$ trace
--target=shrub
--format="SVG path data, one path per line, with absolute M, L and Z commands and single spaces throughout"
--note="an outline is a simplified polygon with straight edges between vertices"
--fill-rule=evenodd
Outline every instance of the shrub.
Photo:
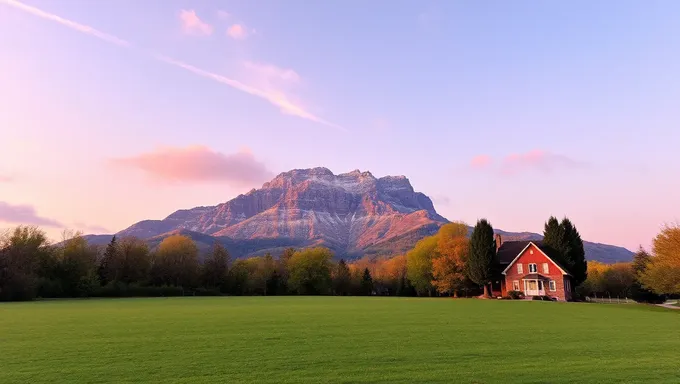
M 159 297 L 184 296 L 185 292 L 181 287 L 169 286 L 142 286 L 135 284 L 126 284 L 119 282 L 112 282 L 92 293 L 92 297 Z
M 532 300 L 545 301 L 556 301 L 556 299 L 552 298 L 549 296 L 532 296 Z
M 521 299 L 524 298 L 524 292 L 512 290 L 507 292 L 509 298 L 515 300 Z

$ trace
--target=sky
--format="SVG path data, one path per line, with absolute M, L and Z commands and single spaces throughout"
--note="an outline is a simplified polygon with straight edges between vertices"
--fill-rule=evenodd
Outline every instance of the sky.
M 649 245 L 663 224 L 679 221 L 680 211 L 680 1 L 446 1 L 166 0 L 0 0 L 0 229 L 22 224 L 39 225 L 55 240 L 65 228 L 91 233 L 113 233 L 143 219 L 161 219 L 178 209 L 222 203 L 290 169 L 324 166 L 339 174 L 356 169 L 371 171 L 375 176 L 406 175 L 416 190 L 431 196 L 440 215 L 472 224 L 483 217 L 502 230 L 540 232 L 549 215 L 570 217 L 586 240 L 635 248 Z

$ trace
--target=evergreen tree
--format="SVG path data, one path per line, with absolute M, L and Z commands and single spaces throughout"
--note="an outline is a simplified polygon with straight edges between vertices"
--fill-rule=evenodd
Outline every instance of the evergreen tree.
M 567 261 L 568 266 L 574 278 L 574 286 L 578 286 L 586 280 L 587 276 L 587 263 L 585 257 L 585 252 L 583 242 L 578 231 L 568 218 L 565 217 L 560 224 L 561 230 L 563 236 L 564 250 L 564 257 Z
M 338 262 L 333 278 L 334 292 L 338 295 L 348 295 L 351 287 L 351 274 L 349 268 L 343 258 Z
M 485 219 L 481 219 L 476 224 L 470 238 L 470 248 L 467 269 L 468 278 L 484 288 L 484 296 L 490 297 L 490 292 L 489 287 L 495 267 L 496 247 L 493 228 L 489 222 Z
M 230 260 L 230 256 L 227 250 L 219 243 L 215 242 L 211 253 L 204 261 L 201 280 L 204 287 L 209 288 L 217 288 L 222 292 L 226 292 L 229 286 L 228 283 L 228 276 Z
M 561 263 L 567 268 L 574 278 L 574 288 L 584 282 L 587 277 L 587 263 L 585 257 L 585 252 L 582 239 L 578 231 L 571 221 L 565 217 L 560 223 L 556 218 L 551 216 L 545 226 L 543 243 L 550 251 L 550 256 L 555 258 L 557 262 Z
M 543 245 L 547 247 L 556 253 L 558 257 L 558 262 L 566 263 L 562 256 L 566 248 L 563 242 L 564 237 L 562 233 L 562 229 L 559 222 L 557 218 L 553 216 L 551 216 L 544 226 L 544 237 L 542 241 Z
M 114 235 L 109 243 L 106 248 L 103 254 L 98 267 L 98 273 L 99 279 L 102 285 L 106 285 L 110 282 L 109 278 L 110 274 L 109 272 L 112 261 L 116 259 L 117 245 L 117 239 L 115 235 Z
M 366 296 L 370 296 L 372 294 L 373 290 L 373 281 L 372 277 L 368 268 L 365 268 L 363 274 L 361 282 L 361 294 Z

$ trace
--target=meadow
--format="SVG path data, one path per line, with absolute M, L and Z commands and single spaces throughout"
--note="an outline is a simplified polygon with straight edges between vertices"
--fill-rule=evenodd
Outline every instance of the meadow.
M 0 304 L 0 383 L 127 383 L 131 382 L 196 383 L 536 383 L 637 383 L 680 383 L 680 312 L 651 306 L 481 300 L 362 297 L 189 297 L 185 298 L 71 300 Z

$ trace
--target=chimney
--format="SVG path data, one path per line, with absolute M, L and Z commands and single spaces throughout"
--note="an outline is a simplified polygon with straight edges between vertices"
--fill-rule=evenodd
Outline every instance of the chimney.
M 502 239 L 500 234 L 496 234 L 495 238 L 496 246 L 496 252 L 500 248 L 502 243 Z

